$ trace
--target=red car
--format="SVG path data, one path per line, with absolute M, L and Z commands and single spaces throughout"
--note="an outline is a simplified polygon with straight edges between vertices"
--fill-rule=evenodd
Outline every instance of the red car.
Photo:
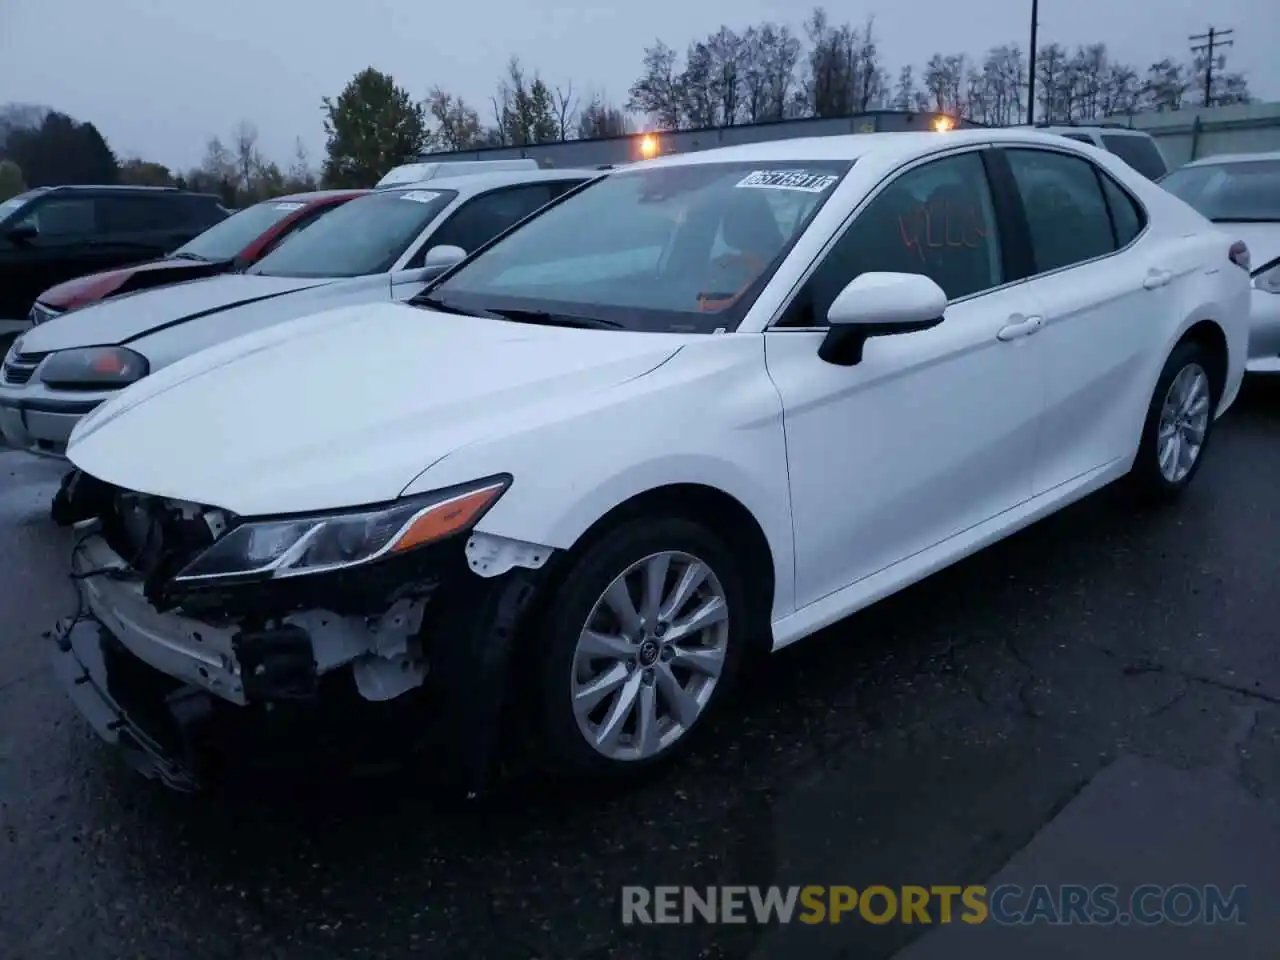
M 31 311 L 31 321 L 40 323 L 64 312 L 122 294 L 242 269 L 255 263 L 287 238 L 345 202 L 368 192 L 364 190 L 328 190 L 282 196 L 250 206 L 222 220 L 164 258 L 80 277 L 51 287 L 39 295 Z

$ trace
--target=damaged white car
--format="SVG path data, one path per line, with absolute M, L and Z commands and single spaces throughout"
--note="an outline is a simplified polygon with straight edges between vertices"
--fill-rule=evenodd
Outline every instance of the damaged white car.
M 721 701 L 746 657 L 792 643 L 1122 477 L 1148 496 L 1175 497 L 1195 479 L 1217 417 L 1233 403 L 1243 376 L 1249 333 L 1248 250 L 1107 152 L 1031 131 L 985 129 L 951 134 L 882 134 L 786 141 L 691 153 L 630 165 L 557 201 L 454 267 L 409 303 L 354 306 L 278 324 L 183 359 L 134 384 L 81 420 L 67 449 L 75 468 L 63 515 L 78 531 L 73 563 L 83 609 L 57 628 L 56 666 L 83 713 L 146 773 L 187 789 L 202 777 L 197 740 L 220 723 L 272 723 L 280 703 L 346 722 L 381 704 L 403 706 L 392 740 L 431 725 L 443 732 L 431 763 L 483 783 L 511 732 L 526 734 L 557 769 L 596 774 L 635 769 L 674 755 Z

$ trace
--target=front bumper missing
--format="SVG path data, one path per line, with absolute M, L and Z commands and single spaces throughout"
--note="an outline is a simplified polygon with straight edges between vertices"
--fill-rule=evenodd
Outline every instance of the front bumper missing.
M 121 748 L 134 768 L 176 790 L 195 790 L 205 777 L 201 741 L 216 729 L 280 725 L 284 714 L 302 718 L 302 737 L 313 740 L 320 727 L 341 726 L 343 738 L 374 754 L 394 743 L 430 749 L 430 763 L 440 779 L 476 793 L 490 782 L 498 757 L 508 666 L 524 616 L 538 590 L 539 571 L 518 568 L 487 579 L 468 573 L 460 544 L 453 544 L 462 576 L 450 577 L 444 598 L 395 599 L 377 618 L 340 616 L 321 610 L 297 611 L 268 632 L 243 631 L 235 622 L 216 625 L 154 608 L 122 559 L 89 522 L 81 523 L 71 565 L 81 599 L 81 616 L 56 629 L 55 669 L 77 707 L 103 739 Z M 252 733 L 235 747 L 256 750 L 264 746 Z M 150 675 L 142 684 L 113 682 L 141 672 Z M 421 685 L 421 697 L 400 696 Z M 122 690 L 139 686 L 137 701 Z
M 141 713 L 121 701 L 128 699 L 108 671 L 108 657 L 114 641 L 97 623 L 89 620 L 67 619 L 55 625 L 52 657 L 54 670 L 74 704 L 101 738 L 117 747 L 130 766 L 145 776 L 180 792 L 191 792 L 199 789 L 201 782 L 194 756 L 181 740 L 178 721 L 182 718 L 183 688 L 176 689 L 170 697 L 174 723 L 173 730 L 166 735 L 156 730 L 154 721 L 146 728 Z

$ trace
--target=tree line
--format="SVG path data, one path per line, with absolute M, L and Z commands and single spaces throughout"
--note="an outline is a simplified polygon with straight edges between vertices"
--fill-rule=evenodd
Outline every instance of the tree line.
M 390 167 L 432 151 L 527 145 L 627 134 L 633 130 L 632 117 L 641 117 L 644 128 L 668 130 L 724 126 L 811 117 L 839 117 L 877 109 L 942 112 L 997 126 L 1021 122 L 1026 118 L 1030 74 L 1034 68 L 1037 120 L 1074 122 L 1195 105 L 1250 102 L 1247 78 L 1203 57 L 1167 57 L 1143 68 L 1114 59 L 1103 42 L 1068 48 L 1054 42 L 1038 48 L 1033 64 L 1019 43 L 998 44 L 976 59 L 965 53 L 935 53 L 923 63 L 889 70 L 873 21 L 837 23 L 819 6 L 797 32 L 785 24 L 765 22 L 738 29 L 724 26 L 686 45 L 683 53 L 661 39 L 644 49 L 640 72 L 620 106 L 600 92 L 552 84 L 513 56 L 486 103 L 472 103 L 438 85 L 418 100 L 389 75 L 370 67 L 357 73 L 335 97 L 321 98 L 326 147 L 317 169 L 298 138 L 293 159 L 284 168 L 262 155 L 254 123 L 242 120 L 226 137 L 211 137 L 199 166 L 181 172 L 136 157 L 118 160 L 95 127 L 46 108 L 12 104 L 0 110 L 0 198 L 25 186 L 80 182 L 173 185 L 220 194 L 229 205 L 239 206 L 290 191 L 371 185 Z

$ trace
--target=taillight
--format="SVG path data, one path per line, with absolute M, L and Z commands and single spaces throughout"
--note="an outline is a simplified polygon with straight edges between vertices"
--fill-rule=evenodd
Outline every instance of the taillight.
M 1246 244 L 1242 241 L 1236 241 L 1230 247 L 1228 253 L 1229 258 L 1234 264 L 1247 272 L 1251 270 L 1251 259 L 1249 250 Z

